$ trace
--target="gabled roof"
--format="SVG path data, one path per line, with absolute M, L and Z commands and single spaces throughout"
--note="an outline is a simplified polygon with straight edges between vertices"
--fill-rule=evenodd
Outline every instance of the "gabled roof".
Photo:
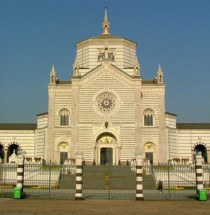
M 177 129 L 210 129 L 210 123 L 177 123 L 176 126 Z
M 0 130 L 35 130 L 37 128 L 37 124 L 35 123 L 0 123 Z

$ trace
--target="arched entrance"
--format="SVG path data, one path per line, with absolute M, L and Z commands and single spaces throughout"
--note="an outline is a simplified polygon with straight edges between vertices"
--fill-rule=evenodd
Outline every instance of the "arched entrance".
M 58 146 L 58 150 L 60 154 L 60 164 L 62 164 L 62 166 L 67 158 L 68 160 L 69 155 L 69 151 L 70 149 L 69 144 L 65 142 L 61 142 Z
M 14 151 L 16 155 L 18 155 L 19 147 L 19 145 L 15 143 L 13 143 L 8 147 L 7 156 L 7 163 L 9 159 L 9 158 L 13 153 Z
M 97 163 L 102 165 L 107 164 L 107 163 L 112 165 L 113 164 L 117 163 L 118 155 L 117 140 L 115 136 L 113 134 L 109 133 L 103 133 L 98 137 L 96 142 L 97 154 Z
M 154 162 L 156 155 L 156 148 L 154 143 L 150 142 L 146 142 L 144 145 L 145 158 L 152 166 L 154 163 Z
M 205 146 L 200 144 L 199 143 L 196 147 L 195 145 L 194 151 L 196 155 L 199 151 L 202 153 L 202 157 L 203 157 L 205 163 L 209 162 L 208 161 L 207 156 L 207 151 Z
M 0 158 L 2 161 L 3 163 L 4 157 L 4 150 L 3 145 L 0 144 Z
M 101 148 L 100 151 L 100 164 L 101 164 L 103 165 L 108 163 L 109 164 L 113 164 L 113 149 L 111 148 Z

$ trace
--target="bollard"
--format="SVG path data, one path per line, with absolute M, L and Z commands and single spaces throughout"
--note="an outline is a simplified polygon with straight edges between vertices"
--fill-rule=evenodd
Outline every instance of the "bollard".
M 143 193 L 143 174 L 142 161 L 142 157 L 140 154 L 136 156 L 136 199 L 137 201 L 142 200 L 144 200 Z
M 75 196 L 75 200 L 83 200 L 82 185 L 82 179 L 83 167 L 82 162 L 83 158 L 82 153 L 78 152 L 76 155 L 76 187 Z
M 22 154 L 20 154 L 19 156 L 18 154 L 18 159 L 17 174 L 16 188 L 14 188 L 14 197 L 15 199 L 19 199 L 22 198 L 23 189 L 23 185 L 24 169 L 24 158 Z
M 202 162 L 203 158 L 202 157 L 201 152 L 198 152 L 196 156 L 196 161 L 195 159 L 196 163 L 195 165 L 196 173 L 196 184 L 197 198 L 198 196 L 199 190 L 203 190 L 204 186 L 203 188 L 203 175 Z

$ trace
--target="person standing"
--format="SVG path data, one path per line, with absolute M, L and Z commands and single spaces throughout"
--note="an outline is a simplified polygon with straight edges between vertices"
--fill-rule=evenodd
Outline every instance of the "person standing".
M 159 179 L 158 185 L 158 189 L 160 193 L 162 193 L 163 187 L 163 182 L 160 180 Z

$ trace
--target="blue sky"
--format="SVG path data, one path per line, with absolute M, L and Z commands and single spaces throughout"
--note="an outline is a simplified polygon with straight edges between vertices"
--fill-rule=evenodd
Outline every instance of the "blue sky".
M 111 34 L 124 37 L 137 42 L 137 52 L 141 67 L 141 74 L 144 80 L 152 80 L 155 76 L 160 62 L 164 75 L 164 80 L 166 84 L 166 111 L 178 115 L 177 122 L 210 122 L 210 11 L 210 1 L 195 1 L 191 0 L 179 1 L 170 0 L 166 1 L 155 0 L 143 1 L 139 0 L 123 1 L 118 0 L 108 1 L 90 1 L 86 0 L 74 1 L 52 1 L 48 0 L 20 1 L 1 1 L 0 1 L 0 118 L 1 123 L 6 122 L 23 123 L 36 122 L 36 114 L 47 112 L 48 102 L 48 90 L 49 76 L 53 62 L 58 77 L 62 80 L 69 80 L 72 75 L 72 67 L 76 54 L 75 43 L 86 38 L 102 34 L 101 26 L 104 16 L 104 7 L 107 6 Z

